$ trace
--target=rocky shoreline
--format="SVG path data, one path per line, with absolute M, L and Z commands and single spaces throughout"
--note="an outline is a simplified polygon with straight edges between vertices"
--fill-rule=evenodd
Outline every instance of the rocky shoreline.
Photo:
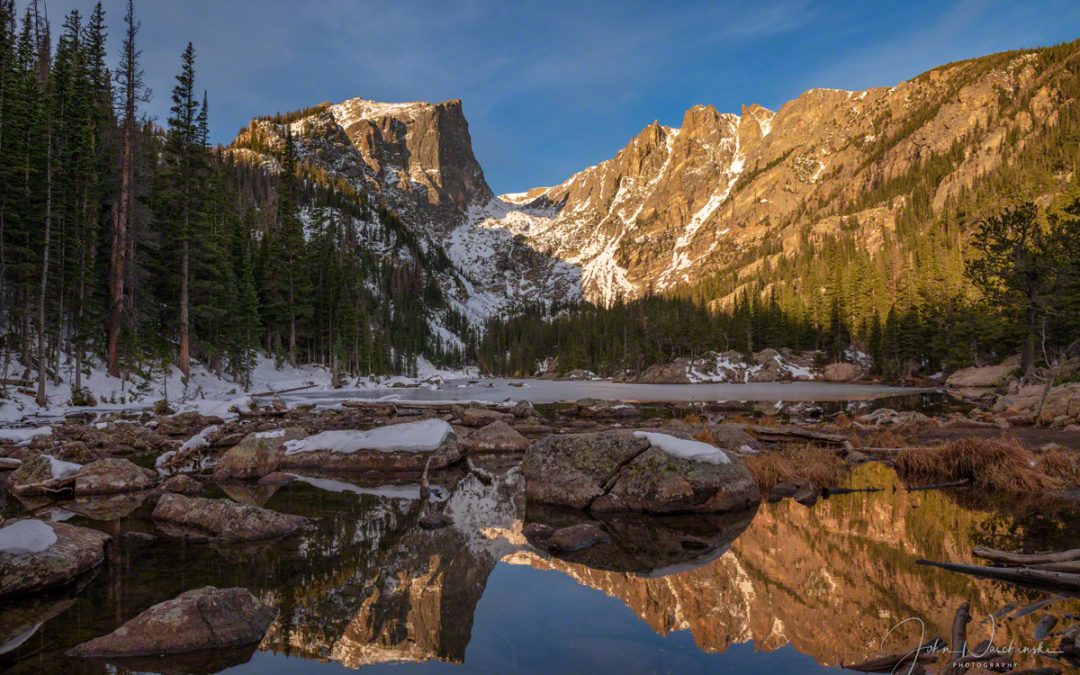
M 593 399 L 535 407 L 527 402 L 497 405 L 345 401 L 330 410 L 280 401 L 231 411 L 231 419 L 195 414 L 111 414 L 92 419 L 71 419 L 24 440 L 0 442 L 0 476 L 6 497 L 24 510 L 0 523 L 0 596 L 18 598 L 77 583 L 104 562 L 111 537 L 97 530 L 45 520 L 37 514 L 59 505 L 106 521 L 149 503 L 159 536 L 190 542 L 232 545 L 283 538 L 312 525 L 311 520 L 267 509 L 245 497 L 269 486 L 338 475 L 368 485 L 419 485 L 422 529 L 440 529 L 454 523 L 454 514 L 436 495 L 468 481 L 490 484 L 505 470 L 520 471 L 528 515 L 523 533 L 531 546 L 547 555 L 604 568 L 654 569 L 633 554 L 620 563 L 644 538 L 657 546 L 672 542 L 667 553 L 654 553 L 675 569 L 704 558 L 744 529 L 761 500 L 791 499 L 807 507 L 843 489 L 844 476 L 855 466 L 872 460 L 891 464 L 910 485 L 936 487 L 936 476 L 952 477 L 952 484 L 989 486 L 976 458 L 986 455 L 1025 480 L 991 487 L 1071 500 L 1080 495 L 1080 384 L 1063 384 L 1037 397 L 1032 389 L 1005 384 L 1000 394 L 981 393 L 967 412 L 926 413 L 879 408 L 863 414 L 838 411 L 828 415 L 811 405 L 797 406 L 781 416 L 760 414 L 768 407 L 722 403 L 633 404 Z M 141 643 L 158 607 L 121 628 L 73 651 L 73 655 L 147 655 Z M 247 596 L 230 596 L 220 621 L 239 620 L 238 635 L 249 643 L 261 640 L 265 612 Z M 241 646 L 244 641 L 206 642 L 182 628 L 176 651 Z M 678 518 L 716 517 L 717 539 L 698 523 L 683 531 Z M 214 600 L 216 589 L 204 589 L 207 598 L 174 600 L 193 611 Z M 1035 430 L 1056 440 L 1033 445 L 1023 439 Z M 975 440 L 990 429 L 995 440 Z M 927 469 L 924 457 L 940 464 Z

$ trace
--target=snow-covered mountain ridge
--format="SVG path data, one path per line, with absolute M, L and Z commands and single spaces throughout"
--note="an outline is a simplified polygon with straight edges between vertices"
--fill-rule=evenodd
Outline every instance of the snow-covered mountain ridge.
M 1002 54 L 943 66 L 896 86 L 859 91 L 812 89 L 773 111 L 757 105 L 744 106 L 739 114 L 723 113 L 708 105 L 690 107 L 678 128 L 651 123 L 612 158 L 580 171 L 557 185 L 494 197 L 474 153 L 461 101 L 380 103 L 359 99 L 324 105 L 289 122 L 302 162 L 348 181 L 373 204 L 390 208 L 427 249 L 443 251 L 454 269 L 443 281 L 447 293 L 475 323 L 525 300 L 587 298 L 599 303 L 695 283 L 716 273 L 733 275 L 735 289 L 757 279 L 780 261 L 841 231 L 854 232 L 857 245 L 873 252 L 895 241 L 896 219 L 906 200 L 903 194 L 876 197 L 876 190 L 949 153 L 959 157 L 934 187 L 931 208 L 935 211 L 1007 160 L 1005 137 L 1019 147 L 1055 124 L 1061 107 L 1068 103 L 1055 78 L 1055 67 L 1033 51 Z M 236 140 L 230 150 L 251 161 L 269 162 L 283 141 L 284 126 L 257 118 Z

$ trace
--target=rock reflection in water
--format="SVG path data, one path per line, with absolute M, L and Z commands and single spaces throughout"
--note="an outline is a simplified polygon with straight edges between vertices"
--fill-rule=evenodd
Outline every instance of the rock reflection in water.
M 879 465 L 864 465 L 853 476 L 853 486 L 879 485 L 885 492 L 839 495 L 807 508 L 786 500 L 748 513 L 720 516 L 597 519 L 613 541 L 560 559 L 532 546 L 522 534 L 525 521 L 559 526 L 580 522 L 581 514 L 524 507 L 520 476 L 515 468 L 488 479 L 443 477 L 444 498 L 429 507 L 446 511 L 454 524 L 431 532 L 415 526 L 423 508 L 410 486 L 345 485 L 324 479 L 287 484 L 266 498 L 265 507 L 318 519 L 318 526 L 248 551 L 165 539 L 142 547 L 124 532 L 155 530 L 144 507 L 118 521 L 97 524 L 79 515 L 79 523 L 108 529 L 115 538 L 107 567 L 79 596 L 18 614 L 0 613 L 6 641 L 42 623 L 30 639 L 0 657 L 0 668 L 20 672 L 103 672 L 104 665 L 69 661 L 62 653 L 82 640 L 106 633 L 149 606 L 200 585 L 243 586 L 281 611 L 245 672 L 256 672 L 270 660 L 288 655 L 288 671 L 317 672 L 328 659 L 351 668 L 401 661 L 506 666 L 505 640 L 541 655 L 564 644 L 556 626 L 533 613 L 544 588 L 553 589 L 544 602 L 574 609 L 599 591 L 624 603 L 628 611 L 615 615 L 627 632 L 641 620 L 662 637 L 681 631 L 686 638 L 663 638 L 665 654 L 680 650 L 695 663 L 754 663 L 752 649 L 794 656 L 794 649 L 821 664 L 849 663 L 875 653 L 881 638 L 902 618 L 921 617 L 928 635 L 946 635 L 957 604 L 972 601 L 971 641 L 988 637 L 981 619 L 1004 604 L 1037 598 L 1029 592 L 914 565 L 918 557 L 967 561 L 973 544 L 1034 549 L 1074 545 L 1060 527 L 1070 517 L 1026 510 L 1002 512 L 983 503 L 967 503 L 964 493 L 892 491 L 896 476 Z M 997 644 L 1029 645 L 1037 614 L 999 628 Z M 601 645 L 612 625 L 590 627 L 589 617 L 576 618 L 575 637 Z M 490 582 L 498 565 L 531 575 L 527 588 Z M 241 652 L 223 661 L 186 662 L 179 669 L 206 672 L 248 660 Z M 114 664 L 120 669 L 167 670 L 176 664 Z M 549 573 L 527 570 L 556 570 L 572 587 Z M 509 607 L 522 620 L 507 624 Z M 1078 609 L 1073 604 L 1059 606 L 1057 614 Z

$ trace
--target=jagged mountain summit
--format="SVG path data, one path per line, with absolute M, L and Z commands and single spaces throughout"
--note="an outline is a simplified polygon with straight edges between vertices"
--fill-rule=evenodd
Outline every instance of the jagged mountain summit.
M 396 235 L 412 238 L 432 257 L 449 260 L 449 272 L 440 278 L 447 295 L 458 303 L 470 319 L 479 322 L 521 300 L 542 297 L 580 298 L 580 273 L 574 265 L 537 253 L 521 238 L 504 229 L 477 227 L 492 214 L 508 220 L 510 207 L 494 197 L 471 147 L 471 138 L 460 100 L 440 102 L 379 103 L 358 98 L 335 104 L 321 104 L 294 116 L 287 122 L 300 163 L 331 180 L 344 179 L 368 204 L 389 210 L 404 230 Z M 265 164 L 276 171 L 275 155 L 285 146 L 285 126 L 272 119 L 254 119 L 228 150 L 238 158 Z
M 679 129 L 651 123 L 614 157 L 575 174 L 559 185 L 494 197 L 474 154 L 461 102 L 387 104 L 358 99 L 317 106 L 288 121 L 302 161 L 355 186 L 372 203 L 392 208 L 412 235 L 453 262 L 455 273 L 446 279 L 447 291 L 480 320 L 525 299 L 587 299 L 603 303 L 693 284 L 716 274 L 730 276 L 721 303 L 752 283 L 769 283 L 768 271 L 805 249 L 843 232 L 869 253 L 897 245 L 897 219 L 913 198 L 904 181 L 929 180 L 928 219 L 1056 126 L 1064 108 L 1073 104 L 1075 45 L 1066 45 L 1049 58 L 1050 49 L 1010 52 L 942 66 L 896 86 L 859 91 L 812 89 L 774 111 L 755 105 L 745 106 L 737 116 L 704 104 L 688 109 Z M 265 162 L 283 142 L 283 126 L 257 119 L 234 142 L 232 151 Z

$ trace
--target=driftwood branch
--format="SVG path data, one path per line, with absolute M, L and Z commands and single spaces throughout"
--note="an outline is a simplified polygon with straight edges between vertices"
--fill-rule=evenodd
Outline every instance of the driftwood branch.
M 1080 575 L 1027 568 L 1014 568 L 992 567 L 933 561 L 919 559 L 916 564 L 935 567 L 964 574 L 1009 582 L 1014 584 L 1047 588 L 1056 588 L 1080 594 Z
M 803 441 L 814 441 L 831 445 L 843 446 L 848 439 L 845 435 L 832 434 L 797 428 L 785 428 L 756 425 L 749 425 L 748 429 L 760 440 L 768 442 Z
M 274 396 L 279 394 L 288 393 L 310 389 L 318 386 L 316 383 L 307 385 L 279 390 L 269 390 L 262 392 L 254 393 L 250 394 L 251 398 L 260 397 Z
M 1022 554 L 988 548 L 979 546 L 974 548 L 972 552 L 974 556 L 994 562 L 1010 565 L 1031 565 L 1077 561 L 1080 561 L 1080 549 L 1075 549 L 1064 551 L 1033 554 Z

